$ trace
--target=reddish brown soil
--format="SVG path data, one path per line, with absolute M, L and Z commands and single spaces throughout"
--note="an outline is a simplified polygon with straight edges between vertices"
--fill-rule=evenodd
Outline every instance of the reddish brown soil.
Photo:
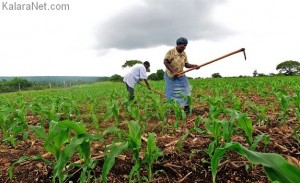
M 194 133 L 188 136 L 183 143 L 182 153 L 177 151 L 176 142 L 187 130 L 193 127 L 196 115 L 205 115 L 206 111 L 196 110 L 192 114 L 188 115 L 186 124 L 182 124 L 180 129 L 163 133 L 159 127 L 154 130 L 157 134 L 157 146 L 164 152 L 164 156 L 155 163 L 153 172 L 158 171 L 154 176 L 153 182 L 191 182 L 212 183 L 212 178 L 209 161 L 209 157 L 204 151 L 208 146 L 211 141 L 209 136 L 202 135 Z M 13 171 L 14 175 L 12 181 L 8 177 L 8 169 L 13 162 L 17 160 L 22 156 L 42 155 L 46 153 L 40 140 L 36 140 L 32 135 L 28 140 L 20 142 L 15 148 L 2 143 L 0 146 L 0 182 L 5 183 L 5 182 L 51 182 L 52 168 L 39 161 L 30 161 L 16 166 Z M 294 128 L 297 123 L 293 119 L 289 119 L 287 125 L 280 125 L 275 121 L 271 122 L 269 126 L 255 127 L 254 135 L 265 133 L 269 134 L 271 139 L 270 144 L 266 147 L 265 152 L 274 152 L 283 156 L 292 163 L 299 167 L 300 153 L 300 145 L 294 138 L 292 134 Z M 265 174 L 261 165 L 254 165 L 251 169 L 249 163 L 246 159 L 234 152 L 229 151 L 221 161 L 217 177 L 217 182 L 221 183 L 240 182 L 244 183 L 251 182 L 269 182 Z M 109 174 L 109 182 L 128 182 L 128 177 L 133 163 L 130 153 L 125 153 L 125 159 L 117 159 L 114 166 Z M 98 183 L 104 159 L 99 157 L 96 168 L 94 170 L 94 176 L 98 178 Z M 98 156 L 100 151 L 103 151 L 103 144 L 95 144 L 92 145 L 92 157 Z M 158 124 L 155 120 L 147 123 L 148 128 L 147 131 L 152 131 L 154 126 Z M 233 140 L 241 143 L 246 144 L 243 137 L 239 136 L 233 136 Z M 79 173 L 75 174 L 69 181 L 78 182 Z M 264 152 L 264 145 L 260 143 L 257 151 Z M 141 174 L 147 176 L 146 169 L 141 169 Z M 171 119 L 169 125 L 172 126 L 172 121 Z M 106 126 L 111 125 L 106 121 Z M 76 156 L 73 161 L 77 161 Z M 205 129 L 201 125 L 200 128 Z M 169 130 L 174 128 L 167 128 Z M 105 128 L 105 125 L 101 127 Z

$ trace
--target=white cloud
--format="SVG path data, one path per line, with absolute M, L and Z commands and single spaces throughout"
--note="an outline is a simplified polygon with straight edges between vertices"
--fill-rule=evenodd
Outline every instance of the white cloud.
M 0 10 L 0 76 L 59 75 L 98 76 L 110 76 L 114 74 L 123 74 L 127 71 L 120 67 L 127 60 L 134 59 L 151 61 L 151 71 L 154 72 L 159 69 L 164 69 L 163 58 L 166 52 L 175 45 L 176 33 L 173 37 L 169 30 L 162 32 L 153 29 L 160 25 L 165 17 L 157 17 L 153 4 L 148 1 L 129 0 L 125 2 L 115 0 L 104 2 L 93 0 L 87 2 L 66 0 L 62 1 L 52 0 L 46 3 L 64 3 L 69 4 L 70 10 L 66 11 L 14 11 Z M 182 30 L 182 34 L 187 33 L 186 37 L 190 40 L 186 50 L 190 63 L 201 64 L 243 47 L 246 47 L 247 61 L 244 62 L 242 52 L 204 67 L 199 70 L 189 72 L 187 76 L 198 77 L 210 77 L 212 73 L 218 72 L 223 76 L 251 75 L 256 68 L 259 73 L 276 73 L 276 65 L 286 60 L 295 60 L 300 61 L 299 49 L 300 45 L 300 26 L 298 22 L 300 3 L 296 0 L 267 0 L 263 1 L 255 0 L 238 1 L 234 0 L 216 1 L 224 3 L 210 5 L 209 17 L 201 14 L 202 18 L 189 17 L 189 10 L 182 11 L 174 7 L 166 12 L 174 12 L 189 18 L 193 21 L 204 21 L 196 26 L 180 26 L 182 22 L 173 21 L 174 29 Z M 157 22 L 153 22 L 147 19 L 147 25 L 154 28 L 142 29 L 150 39 L 140 39 L 139 48 L 126 49 L 120 50 L 113 45 L 105 51 L 101 50 L 99 46 L 103 40 L 112 40 L 118 37 L 104 37 L 113 35 L 105 28 L 109 27 L 112 32 L 129 35 L 130 29 L 112 30 L 121 26 L 115 23 L 120 20 L 124 21 L 122 28 L 126 28 L 126 22 L 131 15 L 130 11 L 135 11 L 134 7 L 140 7 L 144 12 L 133 15 L 150 16 L 156 17 Z M 209 36 L 197 36 L 195 32 L 208 31 Z M 152 37 L 148 36 L 147 31 L 155 31 Z M 106 34 L 99 34 L 99 30 L 105 30 Z M 15 1 L 19 3 L 32 2 L 27 1 Z M 196 1 L 183 1 L 188 4 Z M 134 23 L 143 23 L 143 19 Z M 159 1 L 152 1 L 159 5 Z M 192 15 L 196 17 L 195 11 Z M 118 45 L 118 40 L 114 40 Z M 108 24 L 109 21 L 115 21 Z

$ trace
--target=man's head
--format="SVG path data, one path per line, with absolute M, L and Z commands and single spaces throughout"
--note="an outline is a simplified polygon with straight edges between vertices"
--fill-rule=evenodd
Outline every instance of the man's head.
M 186 38 L 182 37 L 178 38 L 176 41 L 176 46 L 177 44 L 176 48 L 178 52 L 183 52 L 185 49 L 188 43 L 188 40 Z
M 142 64 L 144 65 L 146 69 L 150 68 L 150 63 L 147 61 L 146 61 Z

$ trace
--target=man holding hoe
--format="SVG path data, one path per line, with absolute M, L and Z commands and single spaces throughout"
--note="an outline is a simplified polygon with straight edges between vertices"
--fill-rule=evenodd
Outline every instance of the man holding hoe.
M 182 72 L 184 67 L 189 68 L 198 69 L 201 67 L 200 66 L 193 64 L 188 63 L 187 55 L 184 51 L 188 43 L 187 39 L 183 37 L 181 37 L 177 39 L 175 48 L 169 50 L 166 54 L 164 60 L 164 64 L 166 67 L 165 75 L 164 75 L 166 87 L 166 98 L 169 99 L 174 99 L 180 106 L 183 109 L 187 112 L 189 111 L 189 104 L 187 96 L 191 96 L 191 88 L 188 80 L 186 76 L 185 75 L 180 73 L 181 72 Z

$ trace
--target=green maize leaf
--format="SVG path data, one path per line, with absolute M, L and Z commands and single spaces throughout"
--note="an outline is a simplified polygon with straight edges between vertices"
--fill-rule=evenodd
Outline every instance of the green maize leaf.
M 294 129 L 293 133 L 296 140 L 300 143 L 300 138 L 298 134 L 298 132 L 300 129 L 300 125 Z
M 271 181 L 276 181 L 284 183 L 296 183 L 300 182 L 300 169 L 288 163 L 281 155 L 273 153 L 262 153 L 249 150 L 238 143 L 228 143 L 222 148 L 218 148 L 216 149 L 211 161 L 211 165 L 213 178 L 213 182 L 215 182 L 217 171 L 217 167 L 219 163 L 219 161 L 223 154 L 228 150 L 233 150 L 245 157 L 251 162 L 255 164 L 262 164 L 266 173 L 268 177 Z
M 42 139 L 42 140 L 46 140 L 47 138 L 47 136 L 43 127 L 39 126 L 31 126 L 30 124 L 29 129 L 33 131 L 34 131 L 37 136 L 38 137 Z
M 242 128 L 245 133 L 247 142 L 250 144 L 252 144 L 253 140 L 252 134 L 253 132 L 253 128 L 251 119 L 246 116 L 247 115 L 243 113 L 243 114 L 240 115 L 237 121 L 237 125 L 238 124 L 240 128 Z
M 64 121 L 62 121 L 58 123 L 58 126 L 61 127 L 69 128 L 75 131 L 78 135 L 87 133 L 87 131 L 85 125 L 83 123 L 77 122 L 66 120 Z
M 128 123 L 129 133 L 128 137 L 129 137 L 130 146 L 132 146 L 132 148 L 137 149 L 141 148 L 141 128 L 138 121 L 133 121 Z
M 118 127 L 114 126 L 112 126 L 106 129 L 102 132 L 102 137 L 104 138 L 106 134 L 111 133 L 119 133 L 121 131 Z
M 86 165 L 90 163 L 90 155 L 91 157 L 90 150 L 90 144 L 91 144 L 89 139 L 85 139 L 82 143 L 82 144 L 79 145 L 78 150 L 80 158 L 85 160 L 84 163 L 85 165 L 86 163 Z
M 226 142 L 230 142 L 231 140 L 232 133 L 232 129 L 230 125 L 230 121 L 223 120 L 221 121 L 223 129 L 223 133 L 224 141 Z
M 135 163 L 131 170 L 129 174 L 129 182 L 135 182 L 133 181 L 132 180 L 132 179 L 135 174 L 138 180 L 137 181 L 137 182 L 141 182 L 140 179 L 139 170 L 140 172 L 140 163 Z
M 73 155 L 75 153 L 76 149 L 79 145 L 83 143 L 84 139 L 82 138 L 73 137 L 70 142 L 70 144 L 66 145 L 66 146 L 60 154 L 60 155 L 57 161 L 53 171 L 53 177 L 55 180 L 55 177 L 59 176 L 59 181 L 61 182 L 64 180 L 65 176 L 64 171 L 63 173 L 63 168 L 65 167 L 67 163 Z
M 146 154 L 144 159 L 147 160 L 148 163 L 154 163 L 158 158 L 158 157 L 163 155 L 161 151 L 157 146 L 156 144 L 155 133 L 148 133 L 147 148 Z
M 87 174 L 88 172 L 87 167 L 83 167 L 82 170 L 81 174 L 80 175 L 80 183 L 83 183 L 88 182 L 88 178 Z
M 123 142 L 122 144 L 118 145 L 113 144 L 110 148 L 110 151 L 105 159 L 103 166 L 102 173 L 102 182 L 107 182 L 107 176 L 109 172 L 113 166 L 115 162 L 115 158 L 128 148 L 128 142 Z
M 256 148 L 259 142 L 269 137 L 267 136 L 269 135 L 263 134 L 259 134 L 261 135 L 258 135 L 254 140 L 252 145 L 251 143 L 250 150 L 254 151 Z
M 27 156 L 23 156 L 20 158 L 15 162 L 11 165 L 8 171 L 10 180 L 12 180 L 13 174 L 13 170 L 14 166 L 27 160 L 31 158 Z
M 187 132 L 187 133 L 180 137 L 177 143 L 177 148 L 180 153 L 182 150 L 182 144 L 184 139 L 190 135 L 190 132 Z
M 155 149 L 156 147 L 156 143 L 154 133 L 148 133 L 147 148 L 147 154 L 151 154 Z
M 145 156 L 143 160 L 143 164 L 147 164 L 149 166 L 145 169 L 147 169 L 148 175 L 147 182 L 151 182 L 152 180 L 153 175 L 152 170 L 153 165 L 156 160 L 161 156 L 163 156 L 163 154 L 159 148 L 156 145 L 155 133 L 148 133 L 147 148 L 147 150 Z

